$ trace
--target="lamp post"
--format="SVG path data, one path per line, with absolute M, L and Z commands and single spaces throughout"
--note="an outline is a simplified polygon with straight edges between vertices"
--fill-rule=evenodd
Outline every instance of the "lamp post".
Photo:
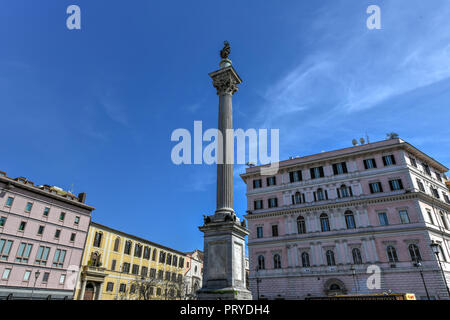
M 423 274 L 422 269 L 422 265 L 417 256 L 415 259 L 415 262 L 413 263 L 414 267 L 415 267 L 419 270 L 422 280 L 425 290 L 427 297 L 428 300 L 430 300 L 429 292 L 428 291 Z
M 34 289 L 36 285 L 37 279 L 38 279 L 40 275 L 40 271 L 38 269 L 35 273 L 35 280 L 34 284 L 32 288 L 30 300 L 34 299 L 33 298 Z
M 359 288 L 358 289 L 358 284 L 356 280 L 356 268 L 355 270 L 354 265 L 351 265 L 350 271 L 351 270 L 354 283 L 355 284 L 356 294 L 358 294 Z
M 442 273 L 443 278 L 446 288 L 449 297 L 450 299 L 450 290 L 447 283 L 445 275 L 439 256 L 439 244 L 434 241 L 431 242 L 430 246 L 433 252 L 436 256 Z

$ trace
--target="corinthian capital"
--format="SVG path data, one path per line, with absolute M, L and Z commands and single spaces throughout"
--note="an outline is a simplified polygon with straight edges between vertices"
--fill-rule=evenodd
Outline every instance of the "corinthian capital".
M 234 94 L 238 89 L 237 85 L 243 82 L 234 70 L 232 66 L 228 67 L 209 74 L 213 81 L 213 85 L 217 90 L 217 95 L 230 94 Z

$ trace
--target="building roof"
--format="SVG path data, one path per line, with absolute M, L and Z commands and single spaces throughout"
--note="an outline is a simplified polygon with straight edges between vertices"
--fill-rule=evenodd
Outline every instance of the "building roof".
M 91 211 L 96 209 L 95 208 L 84 203 L 86 195 L 85 193 L 81 193 L 77 196 L 69 192 L 65 191 L 60 188 L 54 186 L 44 185 L 35 185 L 33 181 L 26 179 L 28 178 L 22 177 L 12 178 L 7 176 L 6 172 L 0 170 L 0 181 L 12 187 L 17 187 L 49 197 L 86 209 Z
M 449 169 L 439 162 L 405 141 L 399 138 L 391 139 L 344 148 L 326 152 L 318 153 L 311 155 L 280 161 L 279 166 L 280 169 L 286 169 L 300 165 L 305 165 L 312 164 L 316 162 L 327 161 L 332 161 L 333 159 L 337 159 L 348 156 L 352 156 L 387 149 L 399 147 L 405 149 L 418 158 L 428 163 L 442 172 L 447 172 Z M 260 173 L 260 168 L 270 166 L 268 165 L 261 165 L 247 168 L 245 173 L 241 174 L 241 178 L 245 181 L 248 176 L 254 175 Z
M 109 231 L 137 241 L 146 244 L 162 249 L 176 253 L 180 255 L 186 256 L 186 253 L 170 248 L 165 246 L 145 239 L 134 235 L 129 234 L 119 230 L 94 222 L 91 221 L 91 226 Z

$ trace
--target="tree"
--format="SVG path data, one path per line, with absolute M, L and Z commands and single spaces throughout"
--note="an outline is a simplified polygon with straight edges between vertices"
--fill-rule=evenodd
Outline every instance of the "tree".
M 153 295 L 153 292 L 157 286 L 158 286 L 160 281 L 154 278 L 146 278 L 137 276 L 135 280 L 133 281 L 132 286 L 133 284 L 136 286 L 136 290 L 137 300 L 151 300 Z

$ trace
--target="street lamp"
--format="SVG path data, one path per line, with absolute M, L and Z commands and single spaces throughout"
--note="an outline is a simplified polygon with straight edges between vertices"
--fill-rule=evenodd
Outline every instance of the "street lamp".
M 359 288 L 358 284 L 356 280 L 356 268 L 355 270 L 354 265 L 351 265 L 350 271 L 351 270 L 354 283 L 356 292 L 356 294 L 358 294 Z
M 425 290 L 427 297 L 428 300 L 430 300 L 429 292 L 428 291 L 423 274 L 422 269 L 422 265 L 417 256 L 415 259 L 415 262 L 413 263 L 414 267 L 418 268 L 418 269 L 420 273 Z
M 437 258 L 442 274 L 443 278 L 447 291 L 449 297 L 450 299 L 450 290 L 447 283 L 445 275 L 439 256 L 440 251 L 439 244 L 434 241 L 431 242 L 430 246 L 432 250 L 435 254 Z
M 38 279 L 40 275 L 40 271 L 38 269 L 35 273 L 35 280 L 34 284 L 32 288 L 30 300 L 34 299 L 33 298 L 34 289 L 36 285 L 37 279 Z
M 259 284 L 261 281 L 261 279 L 259 279 L 259 269 L 260 271 L 259 264 L 256 269 L 256 276 L 257 292 L 257 300 L 261 299 L 260 298 L 259 291 Z

